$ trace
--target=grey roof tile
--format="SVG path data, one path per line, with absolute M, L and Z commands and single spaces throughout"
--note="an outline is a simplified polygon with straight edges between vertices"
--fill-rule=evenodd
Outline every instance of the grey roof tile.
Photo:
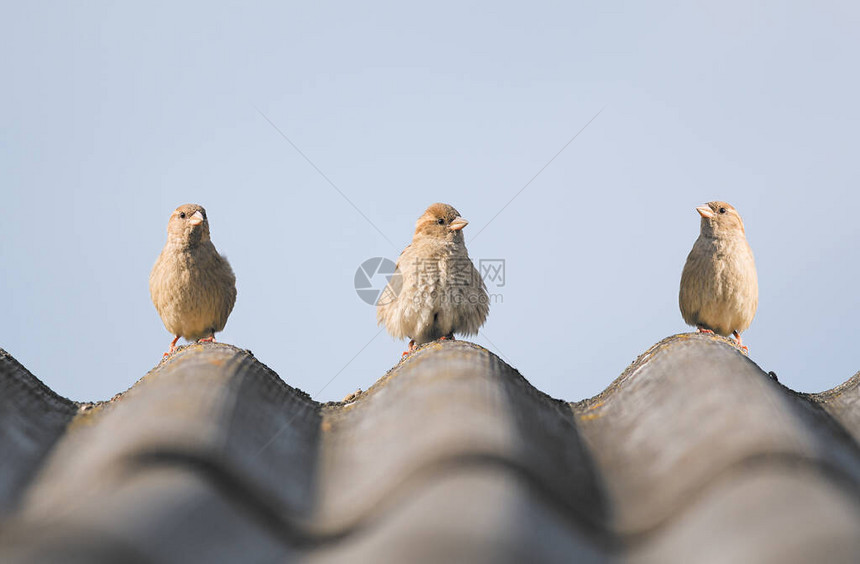
M 68 424 L 78 411 L 76 404 L 55 394 L 7 353 L 0 348 L 0 452 L 3 460 L 0 464 L 0 521 L 14 511 L 23 492 L 52 446 L 63 434 Z
M 224 344 L 190 345 L 161 363 L 124 394 L 87 410 L 56 396 L 6 354 L 0 356 L 0 447 L 7 456 L 0 479 L 0 561 L 398 562 L 597 562 L 623 560 L 634 562 L 756 562 L 857 561 L 860 550 L 860 450 L 857 445 L 856 378 L 825 394 L 803 395 L 782 387 L 723 339 L 701 335 L 679 335 L 656 344 L 598 397 L 572 404 L 554 399 L 533 388 L 518 372 L 481 347 L 464 342 L 436 342 L 422 347 L 351 402 L 320 404 L 288 385 L 248 352 Z

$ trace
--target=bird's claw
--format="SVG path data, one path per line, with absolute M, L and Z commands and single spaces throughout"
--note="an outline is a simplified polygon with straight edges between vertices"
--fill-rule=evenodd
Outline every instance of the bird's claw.
M 176 344 L 178 340 L 180 337 L 178 334 L 172 341 L 170 344 L 168 351 L 163 354 L 163 358 L 165 358 L 169 356 L 175 352 L 176 348 Z
M 732 334 L 735 338 L 737 347 L 745 354 L 748 356 L 748 347 L 743 345 L 742 342 L 741 337 L 737 330 L 732 333 Z
M 408 344 L 407 350 L 402 353 L 402 357 L 404 357 L 410 354 L 415 350 L 417 349 L 417 346 L 414 339 L 412 339 Z

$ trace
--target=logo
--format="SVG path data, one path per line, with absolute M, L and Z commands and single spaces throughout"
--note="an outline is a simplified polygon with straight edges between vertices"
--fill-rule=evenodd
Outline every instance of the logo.
M 359 297 L 366 303 L 370 305 L 384 305 L 394 299 L 397 295 L 391 292 L 383 294 L 383 290 L 395 275 L 396 264 L 389 259 L 382 257 L 374 257 L 364 261 L 357 269 L 354 278 L 354 288 Z M 380 301 L 385 298 L 384 302 Z

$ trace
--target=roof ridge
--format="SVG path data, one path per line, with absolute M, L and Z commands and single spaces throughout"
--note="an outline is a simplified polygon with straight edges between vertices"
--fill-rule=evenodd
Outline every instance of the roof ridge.
M 715 343 L 721 343 L 732 348 L 758 366 L 755 362 L 739 350 L 732 339 L 718 335 L 692 332 L 671 335 L 654 344 L 642 353 L 615 378 L 609 385 L 593 396 L 577 400 L 557 398 L 536 387 L 515 368 L 491 351 L 477 344 L 464 340 L 431 342 L 420 345 L 412 354 L 403 357 L 361 394 L 366 394 L 401 370 L 406 364 L 420 358 L 422 351 L 437 350 L 443 346 L 465 346 L 484 352 L 506 366 L 524 382 L 529 390 L 553 403 L 565 403 L 577 410 L 586 409 L 615 393 L 620 386 L 630 379 L 660 351 L 680 342 L 692 339 Z M 342 407 L 352 403 L 360 397 L 349 401 L 318 401 L 305 391 L 290 385 L 272 369 L 257 359 L 249 349 L 244 349 L 228 343 L 215 342 L 211 343 L 192 343 L 178 347 L 172 355 L 163 358 L 145 374 L 129 387 L 106 400 L 90 400 L 78 401 L 69 399 L 59 394 L 32 373 L 4 349 L 0 348 L 0 362 L 6 361 L 11 363 L 24 374 L 20 380 L 47 399 L 68 405 L 72 404 L 83 411 L 119 400 L 136 385 L 165 364 L 177 360 L 179 352 L 201 347 L 224 347 L 256 359 L 272 378 L 321 406 L 331 407 Z M 847 380 L 831 388 L 817 392 L 800 392 L 783 385 L 783 388 L 817 403 L 825 403 L 848 392 L 860 389 L 860 370 Z

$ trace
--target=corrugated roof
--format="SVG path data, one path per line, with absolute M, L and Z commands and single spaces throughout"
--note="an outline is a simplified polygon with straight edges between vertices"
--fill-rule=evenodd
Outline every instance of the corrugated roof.
M 4 352 L 0 357 L 0 517 L 1 561 L 114 562 L 573 562 L 757 562 L 860 561 L 860 415 L 856 409 L 858 376 L 826 394 L 803 395 L 784 388 L 723 339 L 702 335 L 678 335 L 656 344 L 599 396 L 573 405 L 537 391 L 515 370 L 481 347 L 460 341 L 426 344 L 349 403 L 320 404 L 288 385 L 250 353 L 225 344 L 188 345 L 159 365 L 129 390 L 102 404 L 78 404 L 58 397 Z

